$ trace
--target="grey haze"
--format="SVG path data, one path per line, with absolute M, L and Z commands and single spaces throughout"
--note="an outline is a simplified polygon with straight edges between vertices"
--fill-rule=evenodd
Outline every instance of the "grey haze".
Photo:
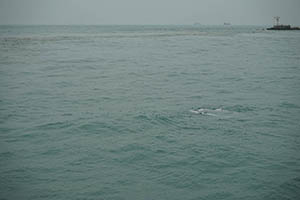
M 300 11 L 299 13 L 300 4 L 300 0 L 150 0 L 55 0 L 0 0 L 0 24 L 192 24 L 196 22 L 203 24 L 221 24 L 224 22 L 231 22 L 232 24 L 261 25 L 272 24 L 272 17 L 276 15 L 281 16 L 281 22 L 296 25 L 300 25 Z

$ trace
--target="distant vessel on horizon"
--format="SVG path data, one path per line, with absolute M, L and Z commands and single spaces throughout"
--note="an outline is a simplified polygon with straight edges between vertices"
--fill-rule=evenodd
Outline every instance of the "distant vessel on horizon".
M 268 30 L 300 30 L 300 27 L 291 27 L 291 25 L 281 25 L 279 22 L 280 17 L 276 16 L 275 18 L 274 16 L 275 24 L 274 23 L 273 27 L 269 28 L 266 29 Z
M 224 22 L 224 26 L 230 26 L 231 24 L 232 23 L 226 22 Z

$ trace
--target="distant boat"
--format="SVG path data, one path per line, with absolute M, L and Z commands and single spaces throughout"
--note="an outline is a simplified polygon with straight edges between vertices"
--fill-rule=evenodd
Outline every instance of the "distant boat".
M 230 26 L 231 24 L 232 23 L 224 22 L 224 26 Z
M 275 25 L 272 27 L 266 29 L 269 30 L 300 30 L 300 27 L 292 27 L 289 25 Z
M 267 30 L 300 30 L 300 27 L 291 27 L 291 25 L 281 25 L 279 22 L 280 17 L 276 16 L 275 18 L 274 16 L 275 24 L 273 27 L 267 28 Z

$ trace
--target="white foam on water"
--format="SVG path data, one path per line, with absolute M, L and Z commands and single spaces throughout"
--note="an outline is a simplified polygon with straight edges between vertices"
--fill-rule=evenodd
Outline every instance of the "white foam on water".
M 191 113 L 199 114 L 199 111 L 195 110 L 190 110 Z
M 204 115 L 213 116 L 219 116 L 215 113 L 219 113 L 225 111 L 221 108 L 213 109 L 199 108 L 200 109 L 192 110 L 194 109 L 190 110 L 191 113 Z

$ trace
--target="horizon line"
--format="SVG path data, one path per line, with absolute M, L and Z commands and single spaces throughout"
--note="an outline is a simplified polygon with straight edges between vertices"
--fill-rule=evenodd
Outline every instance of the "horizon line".
M 220 24 L 203 24 L 199 23 L 183 24 L 16 24 L 10 23 L 12 24 L 0 24 L 0 26 L 229 26 L 227 27 L 234 26 L 271 26 L 268 24 L 232 24 L 228 25 Z

